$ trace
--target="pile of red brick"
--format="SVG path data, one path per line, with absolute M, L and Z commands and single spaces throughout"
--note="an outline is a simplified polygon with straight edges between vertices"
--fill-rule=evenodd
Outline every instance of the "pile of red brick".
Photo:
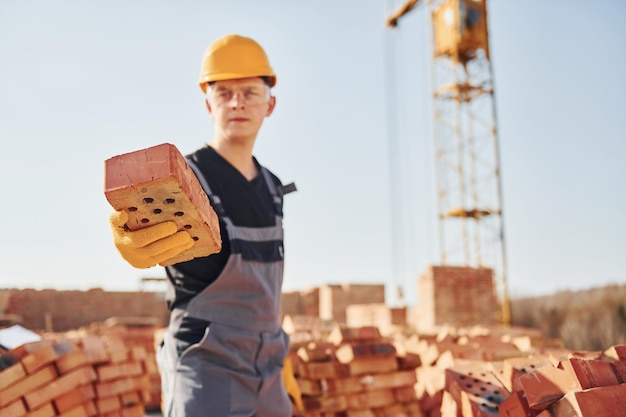
M 445 329 L 435 335 L 411 334 L 382 337 L 375 327 L 347 328 L 338 325 L 325 340 L 304 342 L 294 345 L 291 353 L 296 379 L 302 391 L 305 417 L 482 417 L 495 416 L 520 417 L 626 417 L 626 345 L 617 345 L 600 352 L 572 351 L 564 348 L 561 340 L 544 338 L 534 329 L 497 327 L 489 328 Z
M 150 320 L 138 318 L 125 318 L 113 317 L 101 322 L 92 323 L 90 326 L 79 330 L 81 334 L 89 334 L 103 336 L 115 336 L 125 343 L 128 347 L 143 349 L 146 353 L 143 362 L 145 373 L 148 377 L 149 381 L 149 390 L 144 400 L 144 405 L 147 411 L 159 410 L 161 406 L 161 381 L 156 361 L 156 354 L 157 344 L 161 341 L 164 328 L 155 324 Z
M 291 355 L 295 375 L 302 394 L 306 417 L 338 416 L 361 417 L 375 417 L 421 416 L 414 387 L 416 380 L 416 368 L 420 365 L 419 356 L 411 354 L 399 355 L 394 345 L 390 342 L 383 339 L 377 327 L 366 326 L 357 328 L 336 327 L 325 342 L 308 342 L 299 347 L 293 347 Z
M 626 417 L 626 353 L 626 345 L 616 345 L 602 352 L 572 352 L 567 355 L 552 358 L 543 356 L 538 356 L 527 358 L 518 358 L 505 363 L 507 371 L 506 383 L 510 382 L 510 396 L 499 405 L 500 415 L 510 417 L 577 417 L 581 416 L 606 417 Z
M 78 338 L 50 339 L 23 344 L 0 355 L 0 416 L 5 417 L 52 417 L 56 416 L 69 417 L 145 417 L 145 401 L 150 399 L 150 381 L 146 370 L 147 350 L 139 346 L 130 347 L 118 337 L 112 335 L 106 336 L 86 335 Z

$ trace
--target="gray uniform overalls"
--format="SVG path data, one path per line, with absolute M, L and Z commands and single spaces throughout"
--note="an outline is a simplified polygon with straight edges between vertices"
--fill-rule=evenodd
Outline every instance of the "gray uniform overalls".
M 235 226 L 223 211 L 219 197 L 212 194 L 208 183 L 193 162 L 189 161 L 221 219 L 225 222 L 231 245 L 231 254 L 222 272 L 214 282 L 197 295 L 185 306 L 173 309 L 162 346 L 158 353 L 158 363 L 161 370 L 164 417 L 287 417 L 291 415 L 291 404 L 283 385 L 281 372 L 289 341 L 280 324 L 280 303 L 283 274 L 283 232 L 280 206 L 282 198 L 268 172 L 262 167 L 262 172 L 273 197 L 276 214 L 276 225 L 271 227 L 255 228 Z M 184 315 L 211 322 L 200 342 L 190 346 L 177 356 L 174 337 Z

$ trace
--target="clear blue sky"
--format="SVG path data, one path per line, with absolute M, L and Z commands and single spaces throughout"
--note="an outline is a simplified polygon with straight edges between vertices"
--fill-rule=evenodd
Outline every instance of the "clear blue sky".
M 414 11 L 391 37 L 383 22 L 391 2 L 352 0 L 287 1 L 86 1 L 0 0 L 0 172 L 2 180 L 0 288 L 31 288 L 136 290 L 142 277 L 164 276 L 161 268 L 137 270 L 124 263 L 113 246 L 107 218 L 111 211 L 103 193 L 103 162 L 111 156 L 169 141 L 188 153 L 210 140 L 212 127 L 196 82 L 204 49 L 212 40 L 231 32 L 256 38 L 266 49 L 278 76 L 276 112 L 263 125 L 255 155 L 285 182 L 295 181 L 300 191 L 286 198 L 286 263 L 285 290 L 292 291 L 330 283 L 402 283 L 410 304 L 417 302 L 416 279 L 429 263 L 438 263 L 429 74 L 429 46 L 425 10 Z M 536 294 L 626 282 L 626 53 L 626 2 L 621 0 L 579 1 L 492 1 L 487 2 L 498 108 L 509 285 L 512 295 Z M 396 128 L 405 159 L 404 199 L 391 198 L 388 121 L 388 70 L 385 47 L 396 50 Z M 401 236 L 391 236 L 391 215 L 400 207 L 412 213 Z M 403 266 L 393 265 L 392 250 L 400 253 Z

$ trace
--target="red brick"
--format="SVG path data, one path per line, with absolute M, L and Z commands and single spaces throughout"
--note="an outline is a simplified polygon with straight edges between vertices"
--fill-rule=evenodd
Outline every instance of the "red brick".
M 306 395 L 310 396 L 321 395 L 322 393 L 321 381 L 325 381 L 326 380 L 312 379 L 297 377 L 297 383 L 302 395 Z M 334 379 L 334 378 L 329 381 L 341 381 L 341 379 Z M 335 391 L 331 391 L 325 390 L 325 392 L 337 392 Z
M 99 413 L 102 414 L 122 409 L 122 405 L 120 400 L 118 396 L 112 396 L 107 398 L 99 399 L 95 400 L 96 407 Z
M 75 389 L 65 394 L 59 396 L 53 400 L 57 410 L 62 413 L 71 409 L 79 405 L 80 404 L 85 403 L 95 398 L 95 392 L 93 386 L 90 384 L 86 384 L 78 387 Z
M 96 369 L 99 381 L 104 382 L 125 377 L 139 376 L 139 375 L 143 374 L 143 368 L 140 362 L 127 362 L 118 364 L 104 365 L 98 366 Z
M 335 344 L 328 342 L 311 342 L 302 347 L 297 348 L 295 358 L 292 354 L 292 363 L 296 363 L 296 360 L 300 360 L 306 362 L 327 362 L 336 359 L 335 352 L 336 348 Z
M 621 382 L 619 383 L 626 383 L 626 361 L 621 360 L 616 362 L 612 363 L 612 365 L 616 374 L 620 380 Z
M 569 392 L 581 390 L 581 386 L 576 377 L 571 370 L 565 370 L 551 366 L 545 366 L 527 374 L 521 375 L 519 379 L 525 393 L 528 402 L 531 409 L 540 411 L 546 408 L 552 403 L 560 398 Z
M 160 375 L 156 361 L 156 355 L 153 353 L 149 353 L 151 354 L 147 354 L 147 357 L 144 363 L 143 363 L 147 374 L 152 375 L 156 375 L 156 376 Z
M 527 401 L 522 391 L 515 391 L 498 406 L 499 412 L 501 417 L 533 417 L 537 414 L 530 409 Z
M 447 391 L 443 391 L 441 402 L 439 407 L 433 407 L 429 409 L 434 410 L 440 410 L 443 415 L 453 417 L 461 416 L 461 408 L 454 397 Z M 430 412 L 422 406 L 421 408 L 430 416 L 432 412 Z
M 0 415 L 3 417 L 21 417 L 26 415 L 27 411 L 25 406 L 22 400 L 20 399 L 2 407 L 0 407 Z
M 412 389 L 417 381 L 415 372 L 410 370 L 400 370 L 400 371 L 388 373 L 379 373 L 371 375 L 371 378 L 365 380 L 361 378 L 362 383 L 367 389 L 386 388 L 395 388 L 403 386 L 410 386 Z
M 398 370 L 398 363 L 395 356 L 382 356 L 378 357 L 367 357 L 355 359 L 345 365 L 348 369 L 349 375 L 360 375 L 378 373 L 392 372 Z
M 420 356 L 417 354 L 408 352 L 401 355 L 397 355 L 398 367 L 399 370 L 414 370 L 422 365 Z
M 89 417 L 93 415 L 89 410 L 89 409 L 88 405 L 82 404 L 72 409 L 58 415 L 58 417 Z
M 619 384 L 618 378 L 613 367 L 610 363 L 597 360 L 586 360 L 573 358 L 559 363 L 559 368 L 567 370 L 575 375 L 579 382 L 582 389 L 586 389 L 596 387 L 615 385 Z
M 26 414 L 27 417 L 52 417 L 56 416 L 56 412 L 52 404 L 53 403 L 46 403 L 46 404 L 36 409 L 31 411 Z
M 622 344 L 623 345 L 614 345 L 610 347 L 603 352 L 603 356 L 604 356 L 611 359 L 614 361 L 622 360 L 620 361 L 626 361 L 626 345 Z
M 20 360 L 26 356 L 44 347 L 50 346 L 54 343 L 50 340 L 43 339 L 39 341 L 26 343 L 19 346 L 11 350 L 6 354 L 16 360 Z
M 539 351 L 543 351 L 548 349 L 553 350 L 557 349 L 562 350 L 564 349 L 564 343 L 562 339 L 544 337 L 543 335 L 521 335 L 512 338 L 511 341 L 519 350 L 524 352 Z
M 129 393 L 124 393 L 120 395 L 120 400 L 123 406 L 127 407 L 142 403 L 138 392 L 127 392 Z
M 500 415 L 498 409 L 498 403 L 490 401 L 485 397 L 481 395 L 477 395 L 466 391 L 461 391 L 461 410 L 463 417 L 497 417 Z
M 30 409 L 35 408 L 73 390 L 82 385 L 84 385 L 95 380 L 96 376 L 92 367 L 84 367 L 83 368 L 79 368 L 59 377 L 54 381 L 36 391 L 26 394 L 24 397 L 27 404 Z
M 482 353 L 482 360 L 489 361 L 501 361 L 508 358 L 514 357 L 518 357 L 523 354 L 515 344 L 503 341 L 490 334 L 488 335 L 482 335 L 470 337 L 464 337 L 464 344 L 474 347 Z M 460 338 L 458 343 L 460 344 Z
M 426 416 L 422 411 L 417 403 L 410 403 L 406 404 L 402 404 L 403 406 L 404 412 L 404 416 L 409 417 L 426 417 Z M 438 417 L 434 414 L 436 413 L 431 413 L 429 417 Z M 385 416 L 388 417 L 395 417 L 398 415 L 393 415 L 391 416 Z M 440 417 L 440 413 L 439 416 Z
M 305 410 L 312 412 L 318 411 L 331 412 L 336 412 L 343 411 L 347 409 L 347 400 L 345 395 L 337 395 L 333 396 L 327 396 L 307 397 L 303 397 L 303 402 Z
M 402 403 L 414 402 L 417 401 L 417 397 L 416 392 L 413 385 L 407 385 L 409 386 L 404 386 L 393 389 L 393 393 L 395 398 L 397 402 Z
M 71 352 L 60 358 L 55 361 L 56 367 L 60 374 L 64 374 L 72 370 L 82 366 L 89 365 L 90 362 L 82 349 L 74 348 Z
M 393 344 L 386 342 L 363 342 L 361 343 L 354 343 L 342 344 L 336 348 L 335 355 L 340 362 L 347 363 L 357 358 L 364 358 L 386 356 L 393 356 L 395 359 L 396 349 Z
M 431 413 L 438 408 L 442 404 L 444 395 L 449 396 L 454 402 L 456 405 L 456 401 L 452 398 L 450 394 L 443 390 L 440 390 L 432 395 L 426 392 L 419 400 L 420 407 L 424 412 Z
M 5 369 L 0 372 L 0 391 L 1 391 L 13 384 L 22 378 L 26 376 L 26 373 L 21 362 L 17 362 Z
M 565 397 L 561 399 L 550 407 L 553 417 L 626 417 L 626 384 L 620 384 L 611 386 L 592 388 L 586 390 L 568 393 Z
M 524 374 L 534 371 L 536 369 L 546 366 L 551 366 L 550 360 L 544 356 L 532 356 L 530 357 L 526 357 L 508 358 L 503 361 L 502 374 L 503 383 L 507 389 L 511 392 L 522 390 L 522 387 L 519 381 L 519 377 Z
M 104 336 L 102 339 L 104 343 L 110 363 L 116 364 L 128 361 L 130 356 L 130 352 L 127 345 L 121 338 L 114 336 Z
M 68 343 L 56 343 L 56 344 L 44 346 L 30 354 L 27 355 L 21 359 L 22 364 L 27 373 L 32 373 L 52 363 L 66 354 L 71 350 L 71 345 Z
M 395 403 L 396 404 L 364 410 L 350 410 L 345 413 L 346 417 L 350 417 L 354 414 L 355 417 L 405 417 L 410 416 L 404 404 Z M 421 413 L 417 415 L 421 417 Z
M 598 360 L 602 358 L 603 352 L 601 351 L 571 351 L 568 355 L 568 359 L 571 358 L 590 360 Z
M 349 409 L 357 410 L 377 407 L 381 407 L 393 404 L 395 401 L 393 391 L 389 389 L 382 390 L 378 390 L 359 393 L 355 393 L 346 395 L 347 407 Z
M 181 230 L 188 230 L 200 243 L 178 255 L 168 262 L 171 264 L 218 252 L 221 248 L 221 240 L 219 230 L 219 222 L 197 178 L 178 149 L 172 144 L 165 143 L 148 148 L 112 157 L 105 161 L 105 196 L 115 210 L 129 210 L 129 220 L 126 225 L 132 230 L 140 229 L 148 225 L 159 223 L 168 220 L 174 221 Z M 161 210 L 160 214 L 154 214 L 155 209 Z M 144 223 L 142 219 L 147 219 L 150 223 Z M 179 212 L 184 213 L 182 216 L 174 214 Z
M 98 398 L 105 398 L 110 396 L 119 395 L 130 392 L 140 391 L 149 387 L 149 380 L 147 376 L 142 376 L 140 377 L 120 379 L 108 382 L 99 382 L 95 384 L 96 393 Z
M 445 370 L 442 370 L 435 367 L 421 367 L 416 369 L 417 382 L 416 387 L 416 391 L 418 394 L 418 398 L 422 398 L 425 391 L 429 396 L 434 397 L 445 387 Z
M 130 354 L 131 358 L 135 361 L 146 361 L 147 359 L 147 349 L 144 347 L 135 345 L 130 347 Z
M 480 397 L 493 404 L 498 404 L 504 400 L 509 394 L 505 387 L 501 383 L 494 375 L 484 370 L 484 364 L 480 362 L 473 363 L 459 364 L 453 368 L 445 370 L 445 388 L 451 394 L 458 404 L 461 404 L 461 395 L 463 391 Z
M 145 411 L 143 406 L 139 405 L 137 405 L 130 407 L 121 409 L 121 417 L 144 417 L 145 415 Z
M 0 407 L 1 407 L 34 390 L 51 382 L 57 377 L 57 373 L 55 367 L 50 365 L 20 380 L 11 386 L 0 392 Z
M 356 342 L 379 341 L 382 337 L 379 328 L 376 326 L 348 327 L 341 325 L 336 325 L 331 331 L 327 339 L 330 342 L 336 345 L 340 345 L 344 343 Z
M 300 363 L 298 366 L 299 374 L 305 378 L 318 379 L 347 377 L 349 373 L 347 366 L 338 362 L 312 362 L 308 363 Z
M 362 376 L 352 376 L 345 378 L 332 378 L 320 380 L 310 380 L 301 378 L 297 379 L 299 386 L 310 394 L 320 394 L 322 385 L 324 393 L 333 394 L 343 394 L 384 389 L 389 388 L 396 388 L 404 386 L 410 386 L 412 390 L 417 378 L 414 371 L 400 371 L 385 373 L 374 373 L 370 375 Z

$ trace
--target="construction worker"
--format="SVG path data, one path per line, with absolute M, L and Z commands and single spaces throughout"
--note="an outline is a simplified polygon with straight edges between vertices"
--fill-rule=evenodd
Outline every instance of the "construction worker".
M 215 41 L 207 49 L 202 62 L 199 85 L 205 96 L 206 107 L 214 122 L 213 138 L 208 144 L 187 156 L 187 161 L 196 174 L 220 220 L 222 248 L 219 253 L 166 267 L 168 286 L 166 298 L 172 315 L 157 357 L 162 379 L 162 409 L 165 417 L 226 416 L 251 417 L 289 417 L 292 411 L 290 397 L 298 397 L 297 384 L 288 395 L 281 372 L 288 350 L 289 340 L 280 323 L 280 302 L 283 277 L 283 196 L 296 187 L 283 185 L 277 177 L 259 163 L 253 155 L 253 148 L 264 119 L 272 114 L 277 100 L 270 91 L 278 81 L 264 50 L 255 40 L 231 33 Z M 134 233 L 123 229 L 128 215 L 121 211 L 113 213 L 110 220 L 117 248 L 130 265 L 142 265 L 146 258 L 153 259 L 153 265 L 164 262 L 194 244 L 189 233 L 174 228 L 162 233 L 164 222 Z M 146 243 L 147 235 L 155 238 Z M 133 238 L 143 241 L 134 244 Z

